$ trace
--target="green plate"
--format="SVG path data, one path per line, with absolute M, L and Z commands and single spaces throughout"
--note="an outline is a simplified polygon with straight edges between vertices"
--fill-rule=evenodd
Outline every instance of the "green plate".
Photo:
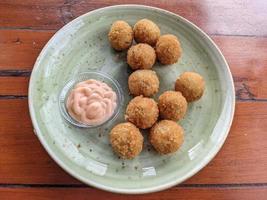
M 29 103 L 31 118 L 37 135 L 42 144 L 53 159 L 70 174 L 85 183 L 109 191 L 123 193 L 145 193 L 162 190 L 178 184 L 192 176 L 202 168 L 212 159 L 222 146 L 227 136 L 232 121 L 235 104 L 235 99 L 233 81 L 229 68 L 221 52 L 211 39 L 202 31 L 190 22 L 183 18 L 167 11 L 156 8 L 138 5 L 119 5 L 95 10 L 79 17 L 62 28 L 54 35 L 43 49 L 36 62 L 31 77 L 29 91 Z M 60 114 L 58 98 L 60 92 L 66 82 L 78 74 L 92 70 L 101 71 L 107 73 L 118 81 L 123 89 L 125 102 L 121 110 L 123 111 L 131 98 L 128 91 L 127 80 L 131 72 L 125 61 L 127 56 L 125 52 L 120 53 L 116 52 L 110 47 L 107 36 L 111 24 L 116 20 L 122 19 L 133 25 L 141 18 L 147 18 L 153 21 L 160 27 L 162 34 L 170 33 L 179 37 L 184 52 L 178 63 L 168 66 L 161 66 L 158 62 L 153 68 L 159 76 L 160 82 L 160 95 L 164 90 L 173 90 L 175 80 L 184 71 L 195 71 L 201 74 L 206 80 L 206 90 L 204 96 L 198 101 L 190 104 L 185 118 L 180 122 L 185 130 L 185 142 L 177 153 L 166 156 L 159 156 L 146 140 L 142 153 L 135 160 L 121 160 L 113 153 L 108 141 L 108 134 L 113 125 L 109 123 L 97 129 L 84 129 L 76 128 L 66 122 Z M 124 111 L 121 112 L 114 123 L 124 122 Z M 144 133 L 145 138 L 148 133 Z

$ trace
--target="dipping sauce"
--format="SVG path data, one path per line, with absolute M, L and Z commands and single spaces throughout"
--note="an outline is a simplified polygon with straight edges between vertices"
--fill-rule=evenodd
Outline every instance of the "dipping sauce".
M 81 123 L 89 125 L 98 125 L 106 121 L 110 117 L 112 116 L 117 105 L 117 96 L 115 92 L 107 84 L 94 79 L 90 79 L 79 83 L 75 85 L 74 89 L 69 94 L 66 105 L 68 112 L 72 118 Z

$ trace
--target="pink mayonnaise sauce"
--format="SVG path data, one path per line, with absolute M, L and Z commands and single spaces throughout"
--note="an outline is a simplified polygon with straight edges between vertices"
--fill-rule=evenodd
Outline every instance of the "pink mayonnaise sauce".
M 102 123 L 108 119 L 113 114 L 115 109 L 117 105 L 117 96 L 115 92 L 105 83 L 92 79 L 87 80 L 76 84 L 68 97 L 66 106 L 69 114 L 76 120 L 84 124 L 91 125 L 97 125 Z

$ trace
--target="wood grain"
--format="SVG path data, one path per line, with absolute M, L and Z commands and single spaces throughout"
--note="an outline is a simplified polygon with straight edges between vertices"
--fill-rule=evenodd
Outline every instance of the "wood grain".
M 229 64 L 231 71 L 233 75 L 236 89 L 236 94 L 239 99 L 267 99 L 267 87 L 263 87 L 267 85 L 267 79 L 265 78 L 267 75 L 267 58 L 266 54 L 267 50 L 267 38 L 243 37 L 227 37 L 213 36 L 212 38 L 220 48 Z
M 0 4 L 0 27 L 5 28 L 16 28 L 39 29 L 58 29 L 73 19 L 85 13 L 95 9 L 107 6 L 119 4 L 142 4 L 162 8 L 180 15 L 191 21 L 210 34 L 251 35 L 267 35 L 267 28 L 266 30 L 267 22 L 265 19 L 267 18 L 267 2 L 260 0 L 249 1 L 239 0 L 233 0 L 217 1 L 211 0 L 201 1 L 195 0 L 187 1 L 181 0 L 175 1 L 131 0 L 76 0 L 72 1 L 56 0 L 51 0 L 45 1 L 39 0 L 35 1 L 29 0 L 25 1 L 13 0 L 2 0 Z
M 33 66 L 36 59 L 43 47 L 53 34 L 55 32 L 47 31 L 36 31 L 14 30 L 0 30 L 0 69 L 3 70 L 15 69 L 19 70 L 32 69 Z M 1 4 L 0 7 L 1 10 Z
M 188 184 L 217 184 L 240 183 L 267 183 L 267 175 L 266 171 L 267 161 L 267 147 L 263 141 L 267 141 L 267 125 L 267 102 L 238 102 L 234 122 L 228 138 L 222 149 L 212 162 L 199 173 L 185 183 Z M 78 184 L 79 182 L 68 175 L 55 164 L 42 147 L 33 132 L 28 111 L 27 99 L 22 99 L 6 100 L 2 99 L 0 102 L 0 133 L 0 184 L 12 183 L 23 184 Z
M 125 200 L 126 198 L 129 200 L 152 200 L 156 199 L 165 200 L 197 200 L 201 199 L 224 200 L 230 200 L 234 199 L 247 200 L 255 199 L 260 200 L 266 200 L 267 192 L 267 187 L 253 188 L 240 188 L 235 188 L 173 188 L 160 192 L 150 194 L 140 195 L 123 195 L 106 192 L 91 188 L 0 188 L 0 200 L 19 200 L 23 199 L 32 200 L 39 200 L 62 199 L 66 200 L 81 199 L 90 199 L 113 200 Z
M 21 96 L 27 95 L 28 89 L 28 87 L 29 77 L 1 77 L 0 75 L 0 96 L 8 95 L 12 95 Z

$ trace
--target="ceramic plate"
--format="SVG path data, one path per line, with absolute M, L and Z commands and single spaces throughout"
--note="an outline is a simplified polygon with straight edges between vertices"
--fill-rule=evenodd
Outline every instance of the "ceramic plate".
M 151 7 L 136 5 L 119 5 L 95 10 L 79 17 L 60 29 L 50 40 L 44 48 L 36 61 L 31 77 L 29 89 L 29 103 L 31 118 L 37 135 L 42 144 L 53 159 L 70 174 L 86 184 L 109 191 L 123 193 L 144 193 L 162 190 L 180 183 L 193 175 L 206 165 L 217 153 L 226 139 L 233 117 L 235 102 L 233 80 L 228 66 L 223 56 L 217 47 L 207 35 L 190 22 L 183 18 L 167 11 Z M 66 122 L 60 114 L 58 98 L 60 92 L 66 82 L 78 74 L 93 70 L 107 73 L 119 82 L 123 90 L 125 100 L 121 112 L 114 123 L 124 122 L 124 109 L 131 98 L 128 94 L 127 78 L 131 72 L 125 61 L 126 57 L 126 52 L 118 53 L 110 47 L 107 36 L 111 24 L 116 20 L 122 19 L 133 25 L 142 18 L 147 18 L 153 21 L 160 27 L 162 34 L 170 33 L 176 35 L 180 39 L 183 51 L 181 59 L 175 65 L 162 66 L 157 62 L 153 69 L 159 74 L 160 84 L 160 94 L 164 91 L 173 89 L 176 78 L 185 71 L 194 71 L 199 73 L 206 79 L 206 90 L 204 96 L 198 101 L 190 104 L 186 116 L 180 123 L 185 130 L 185 142 L 177 153 L 166 156 L 161 156 L 156 153 L 147 141 L 142 152 L 135 160 L 121 160 L 113 153 L 108 141 L 108 134 L 114 124 L 109 123 L 96 129 L 82 129 L 76 128 Z M 147 134 L 144 132 L 145 139 Z

